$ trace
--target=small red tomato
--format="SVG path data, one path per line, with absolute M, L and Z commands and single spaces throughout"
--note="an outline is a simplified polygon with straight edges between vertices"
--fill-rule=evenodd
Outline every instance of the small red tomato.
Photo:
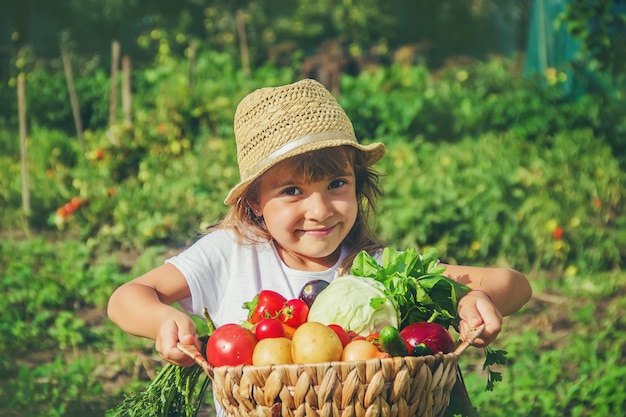
M 305 301 L 298 299 L 292 299 L 285 302 L 280 317 L 284 323 L 292 327 L 297 328 L 302 324 L 306 322 L 308 318 L 309 308 Z
M 344 347 L 353 340 L 351 338 L 348 334 L 340 325 L 336 324 L 329 324 L 328 327 L 330 328 L 336 333 L 340 340 L 343 346 Z
M 557 240 L 558 240 L 562 239 L 564 232 L 562 228 L 560 227 L 556 227 L 552 232 L 552 237 Z
M 244 303 L 243 307 L 249 310 L 248 320 L 254 325 L 264 318 L 275 318 L 280 314 L 284 307 L 284 303 L 288 300 L 280 294 L 271 290 L 261 290 L 255 297 L 253 301 Z
M 208 339 L 206 349 L 207 360 L 213 367 L 226 366 L 235 366 L 243 364 L 252 364 L 252 358 L 254 349 L 258 341 L 253 332 L 237 324 L 226 324 L 217 328 Z
M 266 338 L 270 338 L 285 337 L 285 328 L 283 327 L 283 323 L 276 319 L 270 318 L 266 318 L 261 320 L 256 324 L 255 329 L 255 334 L 258 340 L 261 340 Z

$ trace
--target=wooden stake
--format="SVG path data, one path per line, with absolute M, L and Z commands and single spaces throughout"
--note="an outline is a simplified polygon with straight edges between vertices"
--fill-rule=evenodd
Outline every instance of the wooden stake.
M 123 74 L 122 89 L 122 101 L 124 116 L 124 124 L 128 127 L 132 125 L 132 94 L 131 90 L 132 68 L 131 60 L 128 55 L 124 55 L 122 59 L 122 70 Z
M 250 78 L 250 65 L 249 52 L 246 33 L 245 28 L 245 12 L 242 10 L 238 10 L 236 14 L 236 22 L 238 33 L 239 40 L 240 52 L 242 63 L 242 68 L 245 76 Z
M 86 154 L 86 148 L 81 117 L 80 114 L 79 105 L 74 83 L 72 69 L 69 55 L 63 46 L 61 46 L 61 54 L 70 101 L 72 111 L 76 130 L 83 156 Z
M 112 41 L 111 50 L 111 57 L 110 92 L 109 115 L 109 130 L 116 124 L 117 114 L 118 78 L 119 59 L 120 51 L 120 45 L 118 41 Z
M 195 74 L 196 52 L 196 44 L 194 40 L 191 40 L 188 49 L 189 71 L 188 78 L 189 76 L 189 90 L 193 89 L 195 81 Z
M 20 73 L 17 78 L 17 89 L 18 109 L 19 129 L 20 143 L 21 165 L 22 193 L 22 207 L 25 214 L 29 217 L 31 211 L 28 170 L 28 154 L 27 143 L 26 102 L 25 79 L 25 73 Z

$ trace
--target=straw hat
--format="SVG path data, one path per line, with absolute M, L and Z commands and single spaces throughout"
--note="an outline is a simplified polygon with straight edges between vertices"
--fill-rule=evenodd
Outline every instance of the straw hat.
M 324 148 L 348 145 L 361 151 L 368 166 L 373 164 L 385 154 L 384 144 L 380 143 L 361 145 L 357 141 L 351 121 L 331 93 L 320 83 L 311 79 L 305 79 L 295 83 L 277 87 L 261 88 L 247 95 L 239 104 L 235 113 L 234 124 L 238 163 L 241 181 L 229 193 L 224 201 L 226 205 L 234 205 L 250 184 L 261 175 L 279 162 L 294 156 Z

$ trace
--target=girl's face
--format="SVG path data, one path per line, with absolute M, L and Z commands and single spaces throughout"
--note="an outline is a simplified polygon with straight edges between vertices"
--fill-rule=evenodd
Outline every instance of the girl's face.
M 289 165 L 282 163 L 269 170 L 262 178 L 259 185 L 258 204 L 253 207 L 257 212 L 257 216 L 263 216 L 267 229 L 274 240 L 279 254 L 284 262 L 293 269 L 315 271 L 323 270 L 335 264 L 340 254 L 340 246 L 355 223 L 358 211 L 354 170 L 350 164 L 346 164 L 343 172 L 338 172 L 335 176 L 309 181 L 295 176 Z

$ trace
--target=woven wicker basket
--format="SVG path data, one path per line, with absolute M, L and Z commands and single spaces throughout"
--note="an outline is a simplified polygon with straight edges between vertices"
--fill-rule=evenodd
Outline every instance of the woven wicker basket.
M 193 358 L 205 371 L 212 381 L 215 398 L 227 414 L 234 417 L 375 417 L 437 417 L 442 416 L 450 400 L 450 394 L 456 381 L 458 359 L 463 352 L 482 331 L 482 327 L 471 331 L 452 353 L 414 357 L 410 356 L 347 362 L 327 362 L 315 364 L 295 364 L 291 365 L 212 367 L 193 346 L 179 344 L 179 348 Z

